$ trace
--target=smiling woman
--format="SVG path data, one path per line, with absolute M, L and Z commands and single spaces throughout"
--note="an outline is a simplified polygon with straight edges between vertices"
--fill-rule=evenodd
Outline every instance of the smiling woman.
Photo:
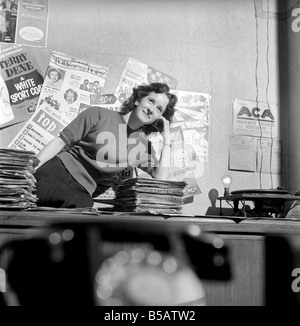
M 38 155 L 40 162 L 36 171 L 38 205 L 54 207 L 93 207 L 92 196 L 96 188 L 98 180 L 102 178 L 111 178 L 127 168 L 139 167 L 156 179 L 166 179 L 170 163 L 171 140 L 170 123 L 174 114 L 177 97 L 169 92 L 169 86 L 161 83 L 153 83 L 149 85 L 142 85 L 133 89 L 133 93 L 123 104 L 119 112 L 105 109 L 97 106 L 88 108 L 81 113 L 52 140 Z M 159 118 L 163 125 L 161 133 L 164 143 L 159 161 L 150 141 L 146 136 L 153 131 L 157 131 L 153 126 Z
M 123 114 L 127 114 L 132 111 L 136 109 L 136 113 L 131 117 L 131 122 L 128 124 L 138 124 L 141 123 L 144 130 L 145 134 L 149 134 L 150 132 L 154 131 L 151 124 L 155 123 L 157 119 L 161 118 L 166 120 L 170 122 L 174 114 L 174 108 L 177 101 L 177 97 L 173 94 L 169 93 L 169 86 L 165 84 L 159 83 L 151 83 L 153 84 L 139 86 L 133 89 L 133 93 L 131 97 L 122 105 L 120 113 Z M 135 122 L 135 116 L 138 115 L 141 121 L 141 122 Z M 146 117 L 140 117 L 143 115 L 138 111 L 143 111 Z M 150 117 L 154 118 L 154 114 L 156 118 L 149 122 Z M 142 123 L 142 121 L 146 123 Z
M 64 94 L 64 98 L 68 104 L 72 104 L 73 103 L 77 100 L 78 96 L 77 92 L 70 88 L 69 89 L 68 88 Z

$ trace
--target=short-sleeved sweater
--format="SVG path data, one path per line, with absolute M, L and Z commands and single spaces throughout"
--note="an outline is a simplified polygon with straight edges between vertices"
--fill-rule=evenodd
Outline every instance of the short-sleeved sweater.
M 119 173 L 128 167 L 138 167 L 151 175 L 158 162 L 155 152 L 150 142 L 142 131 L 136 132 L 129 132 L 124 116 L 118 112 L 99 107 L 93 106 L 80 113 L 73 121 L 60 132 L 60 136 L 66 144 L 64 148 L 58 155 L 62 162 L 73 177 L 92 195 L 96 188 L 98 180 L 102 178 L 109 178 Z

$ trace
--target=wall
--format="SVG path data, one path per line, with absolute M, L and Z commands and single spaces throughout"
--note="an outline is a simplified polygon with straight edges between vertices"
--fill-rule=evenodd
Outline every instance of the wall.
M 275 0 L 269 2 L 272 12 L 267 16 L 267 0 L 201 0 L 153 0 L 149 1 L 135 0 L 50 0 L 50 5 L 47 48 L 32 48 L 43 74 L 49 62 L 51 53 L 54 49 L 110 68 L 104 91 L 113 93 L 129 57 L 133 57 L 174 77 L 179 81 L 177 89 L 209 93 L 212 97 L 210 115 L 209 158 L 205 164 L 203 176 L 197 180 L 203 193 L 195 197 L 194 202 L 185 206 L 185 214 L 204 214 L 208 211 L 213 214 L 219 213 L 209 198 L 215 188 L 221 196 L 223 192 L 221 177 L 228 173 L 234 178 L 231 189 L 260 188 L 259 173 L 251 173 L 228 171 L 229 136 L 232 130 L 232 99 L 243 99 L 265 101 L 267 95 L 270 102 L 279 103 L 278 18 Z M 18 125 L 0 133 L 1 145 L 5 147 L 22 126 Z M 271 188 L 271 177 L 274 188 L 280 184 L 280 176 L 264 174 L 262 178 L 262 188 Z M 255 9 L 258 15 L 255 19 Z
M 300 112 L 299 108 L 300 98 L 299 90 L 300 80 L 300 59 L 299 54 L 300 46 L 300 1 L 292 0 L 287 0 L 287 13 L 288 11 L 286 30 L 286 40 L 285 47 L 286 51 L 287 73 L 286 83 L 287 87 L 287 105 L 288 109 L 287 120 L 287 138 L 286 142 L 288 150 L 287 161 L 287 174 L 286 178 L 290 188 L 298 192 L 300 188 L 300 172 L 299 168 L 300 162 L 300 135 L 299 130 Z M 295 9 L 299 11 L 297 15 L 292 16 L 293 12 L 296 14 Z

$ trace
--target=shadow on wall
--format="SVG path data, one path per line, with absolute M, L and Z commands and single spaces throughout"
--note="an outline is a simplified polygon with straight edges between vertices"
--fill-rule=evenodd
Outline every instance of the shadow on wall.
M 220 204 L 219 200 L 216 207 L 217 198 L 219 197 L 219 193 L 217 189 L 211 189 L 208 194 L 208 196 L 211 202 L 211 206 L 209 207 L 208 208 L 205 214 L 206 215 L 215 215 L 219 216 L 220 214 Z M 231 208 L 222 207 L 222 212 L 224 216 L 231 216 L 233 213 L 233 209 Z

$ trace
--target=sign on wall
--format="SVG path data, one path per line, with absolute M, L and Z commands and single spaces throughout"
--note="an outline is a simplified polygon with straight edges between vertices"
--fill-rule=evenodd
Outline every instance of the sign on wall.
M 265 102 L 260 102 L 244 100 L 239 100 L 237 99 L 233 101 L 233 133 L 237 135 L 245 135 L 257 137 L 270 138 L 279 138 L 279 129 L 278 108 L 278 104 L 272 104 Z
M 279 138 L 279 130 L 278 105 L 272 103 L 241 100 L 233 100 L 233 134 L 230 139 L 229 169 L 242 171 L 277 174 L 281 174 L 281 142 Z

